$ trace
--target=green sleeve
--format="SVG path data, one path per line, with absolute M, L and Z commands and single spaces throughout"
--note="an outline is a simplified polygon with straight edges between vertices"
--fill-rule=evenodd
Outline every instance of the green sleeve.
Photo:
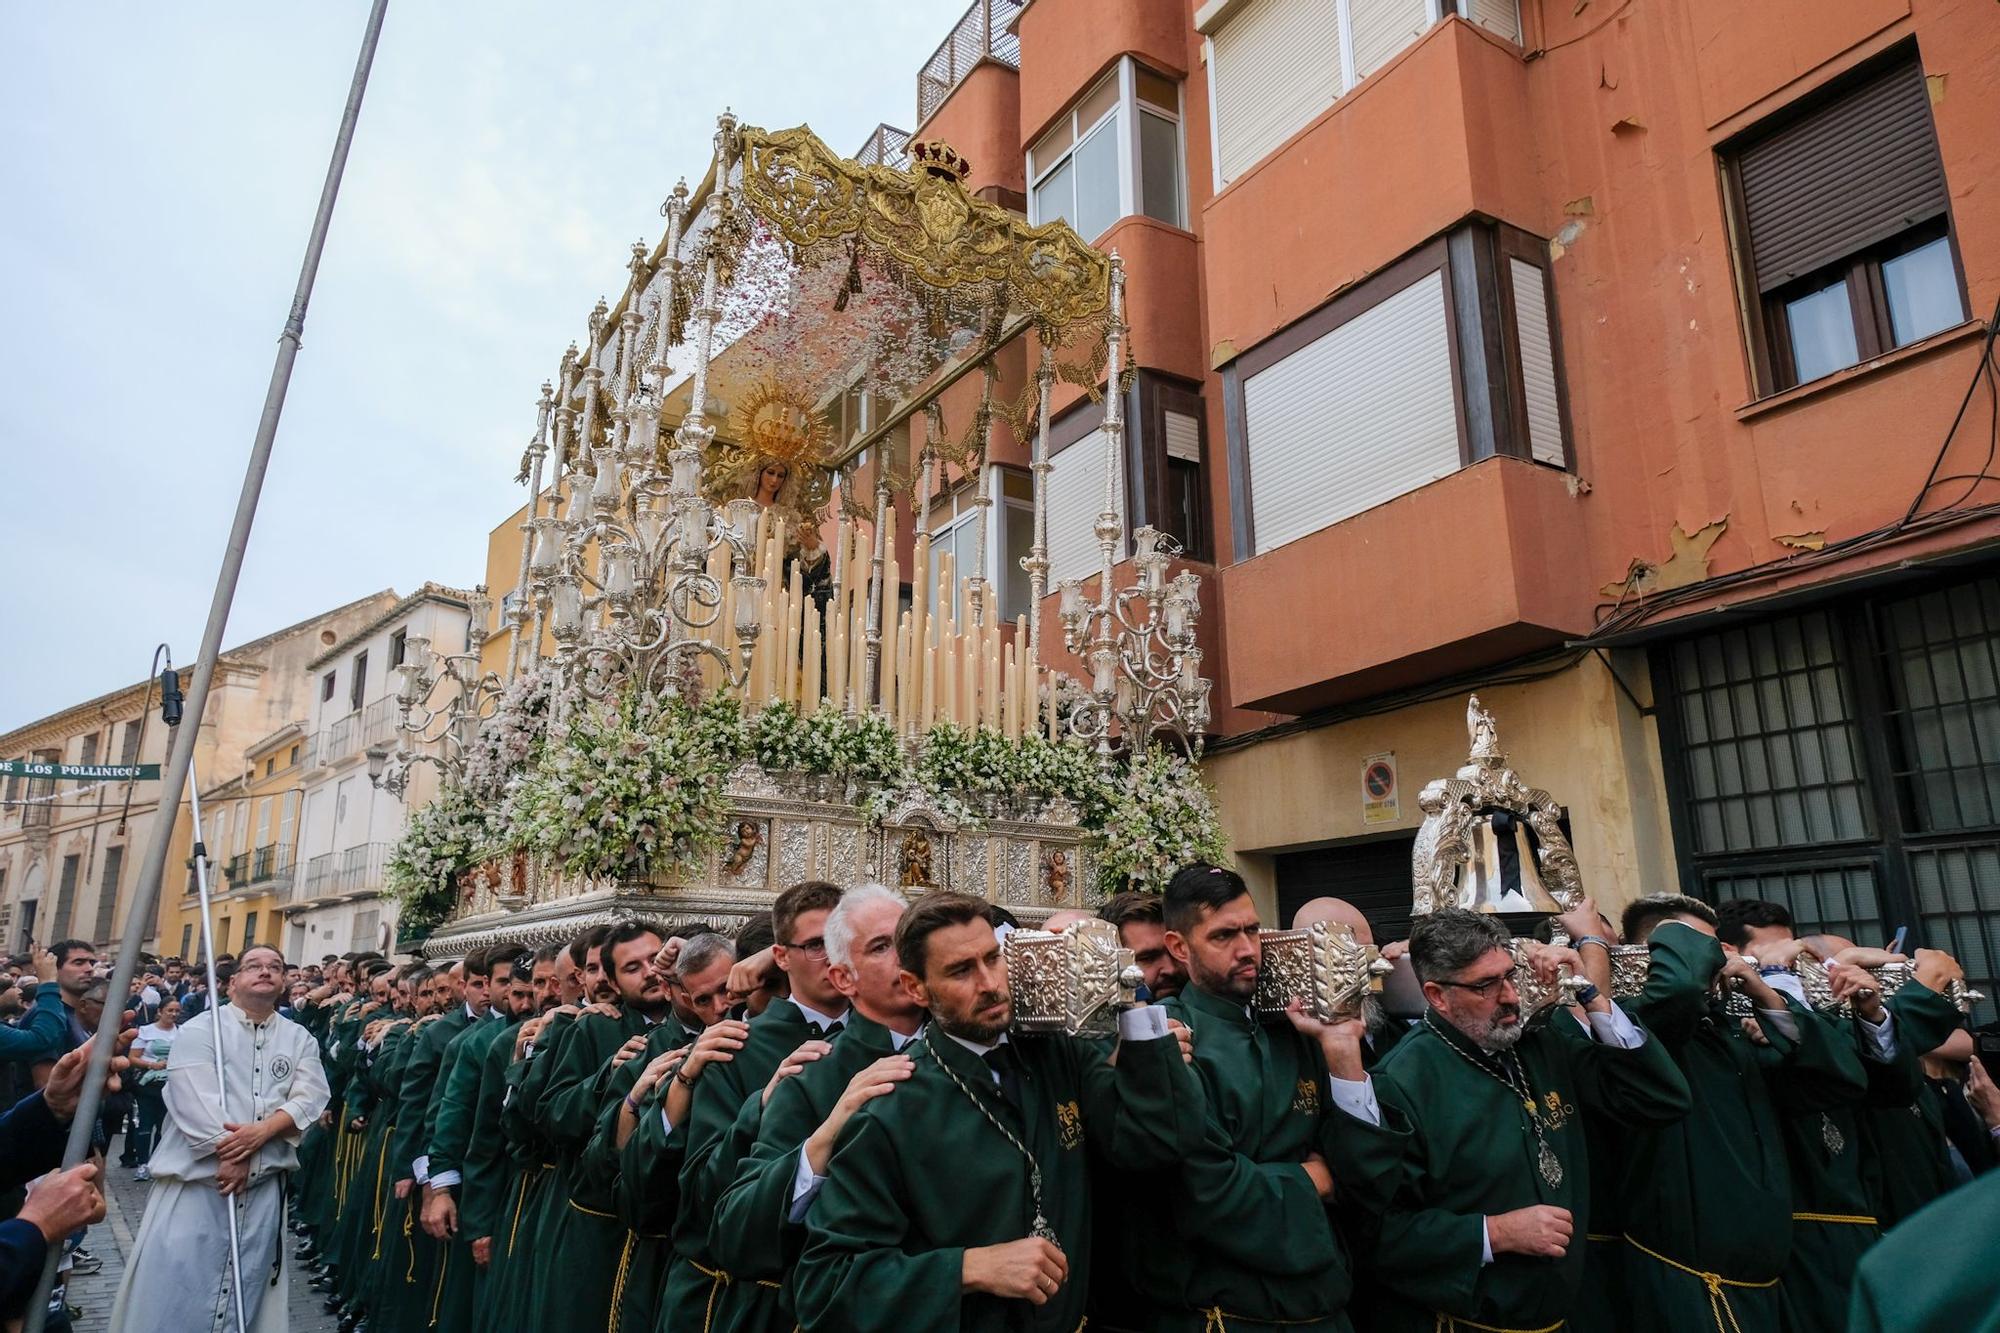
M 545 1129 L 541 1119 L 543 1097 L 564 1050 L 572 1036 L 578 1031 L 578 1023 L 574 1015 L 561 1015 L 543 1030 L 517 1084 L 510 1106 L 510 1113 L 518 1117 L 523 1137 L 538 1144 L 545 1138 Z
M 485 1055 L 485 1040 L 494 1034 L 480 1029 L 472 1029 L 446 1050 L 448 1068 L 427 1142 L 428 1167 L 431 1177 L 447 1171 L 463 1171 L 466 1155 L 472 1139 L 472 1117 Z
M 1609 1046 L 1580 1031 L 1573 1034 L 1562 1032 L 1579 1098 L 1587 1109 L 1617 1123 L 1634 1128 L 1661 1128 L 1681 1121 L 1692 1109 L 1692 1094 L 1686 1079 L 1661 1041 L 1648 1033 L 1644 1044 L 1632 1050 Z
M 1176 1201 L 1177 1226 L 1199 1229 L 1205 1245 L 1235 1265 L 1265 1274 L 1298 1276 L 1316 1273 L 1343 1262 L 1322 1201 L 1310 1177 L 1299 1163 L 1262 1163 L 1235 1151 L 1231 1139 L 1212 1113 L 1205 1113 L 1203 1139 L 1191 1148 L 1179 1166 L 1180 1193 Z M 814 1213 L 823 1205 L 824 1189 Z
M 1087 1142 L 1114 1167 L 1132 1172 L 1172 1168 L 1204 1142 L 1207 1103 L 1197 1077 L 1184 1061 L 1179 1042 L 1170 1036 L 1118 1044 L 1115 1067 L 1098 1046 L 1079 1040 L 1062 1038 L 1082 1090 Z
M 32 1006 L 20 1027 L 0 1026 L 0 1061 L 30 1063 L 56 1059 L 60 1054 L 67 1023 L 58 986 L 54 981 L 38 984 Z
M 779 1279 L 796 1259 L 804 1227 L 789 1220 L 800 1149 L 821 1122 L 798 1077 L 781 1080 L 758 1119 L 756 1136 L 717 1202 L 710 1229 L 711 1251 L 721 1267 L 739 1279 Z
M 415 1160 L 424 1150 L 427 1118 L 432 1094 L 436 1087 L 442 1050 L 431 1029 L 423 1029 L 411 1038 L 411 1054 L 404 1064 L 397 1087 L 394 1137 L 389 1152 L 389 1168 L 396 1180 L 413 1178 Z
M 1370 1253 L 1375 1271 L 1393 1288 L 1415 1302 L 1441 1310 L 1471 1309 L 1484 1268 L 1485 1227 L 1484 1214 L 1464 1214 L 1424 1205 L 1405 1189 L 1381 1212 L 1372 1231 Z M 1420 1140 L 1410 1137 L 1406 1160 L 1410 1179 L 1420 1177 L 1426 1169 L 1425 1150 Z
M 1772 1047 L 1758 1050 L 1758 1059 L 1775 1104 L 1787 1113 L 1810 1112 L 1857 1104 L 1864 1096 L 1869 1084 L 1854 1034 L 1787 996 L 1786 1003 L 1800 1032 L 1796 1042 L 1786 1042 L 1766 1028 Z
M 1656 926 L 1649 940 L 1650 951 L 1647 978 L 1641 993 L 1627 1005 L 1631 1015 L 1673 1050 L 1692 1038 L 1701 1019 L 1708 1015 L 1710 987 L 1725 961 L 1719 941 L 1679 921 L 1666 921 Z
M 1895 1018 L 1898 1044 L 1920 1057 L 1936 1049 L 1964 1024 L 1964 1018 L 1952 1002 L 1922 983 L 1911 981 L 1887 999 L 1886 1004 Z
M 866 1108 L 847 1125 L 830 1161 L 827 1178 L 808 1216 L 806 1242 L 793 1277 L 797 1318 L 801 1327 L 850 1330 L 854 1333 L 896 1333 L 961 1328 L 961 1283 L 964 1251 L 960 1246 L 912 1252 L 904 1248 L 912 1230 L 904 1202 L 912 1192 L 902 1179 L 902 1157 L 881 1121 Z
M 644 1051 L 617 1067 L 605 1069 L 597 1087 L 596 1115 L 590 1136 L 584 1144 L 578 1165 L 578 1181 L 588 1181 L 594 1190 L 607 1194 L 615 1189 L 621 1154 L 616 1144 L 616 1132 L 622 1104 L 650 1059 Z
M 746 1099 L 737 1075 L 752 1047 L 747 1043 L 734 1062 L 707 1065 L 699 1075 L 685 1126 L 685 1134 L 679 1191 L 679 1208 L 675 1227 L 676 1247 L 684 1253 L 704 1250 L 717 1196 L 725 1180 L 718 1180 L 709 1168 L 718 1150 L 733 1161 L 738 1155 L 724 1145 Z
M 548 1077 L 536 1116 L 544 1136 L 559 1149 L 580 1153 L 596 1129 L 606 1073 L 610 1073 L 610 1058 L 619 1048 L 618 1025 L 600 1014 L 576 1024 L 576 1034 L 565 1042 Z
M 642 1105 L 638 1125 L 620 1153 L 619 1172 L 615 1195 L 619 1217 L 635 1230 L 651 1234 L 664 1234 L 673 1228 L 680 1198 L 680 1183 L 686 1148 L 685 1126 L 678 1126 L 669 1134 L 662 1115 L 662 1087 Z
M 461 1195 L 461 1234 L 473 1239 L 492 1235 L 500 1214 L 505 1187 L 512 1174 L 502 1154 L 504 1142 L 498 1125 L 516 1029 L 509 1025 L 488 1046 L 481 1061 L 469 1143 L 461 1169 L 465 1180 Z

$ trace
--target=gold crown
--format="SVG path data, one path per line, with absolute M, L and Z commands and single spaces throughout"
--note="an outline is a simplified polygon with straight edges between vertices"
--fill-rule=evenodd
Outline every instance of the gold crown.
M 956 182 L 962 181 L 971 172 L 971 164 L 948 144 L 941 141 L 917 140 L 910 145 L 911 164 L 936 176 Z
M 766 381 L 750 389 L 739 408 L 740 432 L 746 446 L 760 457 L 793 465 L 818 463 L 823 452 L 828 430 L 806 394 L 774 381 Z

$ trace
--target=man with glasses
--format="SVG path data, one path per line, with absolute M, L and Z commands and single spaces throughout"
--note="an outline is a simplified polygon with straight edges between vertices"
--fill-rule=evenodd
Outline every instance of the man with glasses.
M 807 1041 L 834 1041 L 844 1026 L 850 1002 L 831 981 L 825 939 L 826 920 L 843 895 L 838 885 L 806 880 L 783 891 L 773 905 L 774 960 L 789 978 L 789 1000 L 773 1002 L 754 1021 L 726 1020 L 706 1029 L 679 1067 L 659 1085 L 665 1092 L 646 1114 L 666 1134 L 658 1146 L 670 1153 L 677 1138 L 682 1152 L 674 1246 L 665 1281 L 661 1328 L 703 1328 L 730 1277 L 712 1255 L 710 1225 L 718 1203 L 754 1137 L 754 1120 L 745 1134 L 731 1132 L 740 1112 L 766 1086 L 787 1056 Z
M 296 1145 L 327 1104 L 328 1088 L 316 1041 L 304 1028 L 274 1012 L 286 977 L 284 957 L 272 946 L 256 945 L 240 956 L 229 1002 L 182 1025 L 169 1059 L 165 1101 L 168 1114 L 151 1161 L 153 1186 L 109 1327 L 117 1333 L 174 1333 L 217 1326 L 218 1312 L 231 1309 L 228 1212 L 237 1214 L 242 1256 L 241 1292 L 246 1323 L 254 1328 L 267 1303 L 273 1303 L 265 1318 L 282 1320 L 287 1309 L 290 1257 L 283 1238 L 284 1176 L 297 1166 Z M 217 1084 L 215 1051 L 219 1033 L 227 1079 L 227 1098 Z
M 1671 1124 L 1690 1110 L 1688 1086 L 1668 1054 L 1593 986 L 1577 995 L 1590 1025 L 1587 1036 L 1567 1019 L 1529 1026 L 1515 982 L 1510 932 L 1498 917 L 1450 907 L 1416 921 L 1408 952 L 1429 1007 L 1415 1030 L 1376 1070 L 1375 1087 L 1394 1127 L 1410 1134 L 1392 1203 L 1373 1229 L 1369 1267 L 1382 1290 L 1366 1326 L 1384 1330 L 1540 1329 L 1562 1324 L 1575 1313 L 1590 1227 L 1591 1171 L 1583 1117 L 1586 1112 L 1632 1128 Z M 1564 964 L 1580 976 L 1584 965 L 1572 949 L 1530 943 L 1527 961 L 1544 985 L 1554 985 Z

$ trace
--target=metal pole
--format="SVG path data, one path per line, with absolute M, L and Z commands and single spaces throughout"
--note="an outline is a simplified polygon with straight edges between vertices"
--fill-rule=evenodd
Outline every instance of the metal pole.
M 207 872 L 208 860 L 203 836 L 198 790 L 198 773 L 190 763 L 188 793 L 191 809 L 192 835 L 192 865 L 198 893 L 208 994 L 207 1013 L 211 1019 L 218 1097 L 222 1120 L 228 1121 L 226 1063 L 223 1048 L 223 1029 L 219 1013 L 222 1003 L 214 961 L 217 950 Z M 247 1325 L 244 1308 L 240 1226 L 236 1200 L 226 1210 L 230 1248 L 231 1287 L 238 1333 L 246 1333 Z M 256 1120 L 254 1104 L 242 1123 Z
M 215 588 L 189 691 L 186 720 L 172 740 L 161 790 L 174 796 L 172 806 L 163 798 L 131 906 L 109 990 L 116 1003 L 106 1003 L 70 1130 L 63 1161 L 64 1170 L 81 1163 L 88 1153 L 116 1038 L 123 1021 L 123 998 L 129 991 L 144 936 L 143 924 L 154 915 L 180 795 L 187 787 L 202 717 L 294 363 L 300 344 L 308 305 L 386 11 L 387 0 L 374 0 L 289 314 L 280 337 L 278 351 Z M 42 1333 L 61 1247 L 52 1247 L 27 1310 L 23 1333 Z

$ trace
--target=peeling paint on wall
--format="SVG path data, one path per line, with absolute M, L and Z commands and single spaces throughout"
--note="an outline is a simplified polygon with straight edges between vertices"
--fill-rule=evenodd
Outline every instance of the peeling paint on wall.
M 1929 74 L 1925 77 L 1928 99 L 1933 108 L 1939 105 L 1944 101 L 1946 92 L 1946 74 Z
M 1819 551 L 1827 545 L 1827 535 L 1825 530 L 1811 532 L 1775 535 L 1774 540 L 1779 544 L 1788 548 L 1801 551 Z
M 1561 259 L 1568 249 L 1581 235 L 1585 229 L 1585 224 L 1580 217 L 1574 217 L 1563 226 L 1549 242 L 1548 247 L 1551 262 Z
M 1725 515 L 1689 535 L 1677 521 L 1668 534 L 1672 553 L 1666 560 L 1654 564 L 1634 557 L 1623 579 L 1603 586 L 1599 593 L 1608 598 L 1641 597 L 1701 582 L 1709 576 L 1709 551 L 1727 528 L 1729 517 Z

